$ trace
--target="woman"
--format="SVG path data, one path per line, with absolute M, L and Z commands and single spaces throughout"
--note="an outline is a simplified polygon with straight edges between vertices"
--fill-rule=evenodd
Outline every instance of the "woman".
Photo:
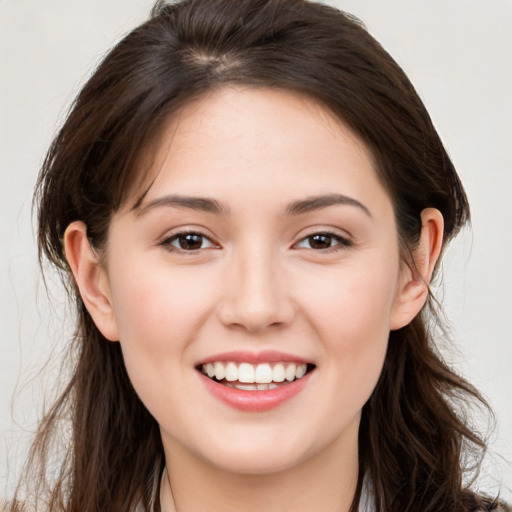
M 470 218 L 464 190 L 421 102 L 404 73 L 356 21 L 330 8 L 296 0 L 196 1 L 157 5 L 149 21 L 128 35 L 108 55 L 82 91 L 47 156 L 37 187 L 40 252 L 61 269 L 77 304 L 76 368 L 68 388 L 43 421 L 32 451 L 38 494 L 49 510 L 324 510 L 441 511 L 491 510 L 500 507 L 495 500 L 481 497 L 465 487 L 464 457 L 484 450 L 484 442 L 461 419 L 468 399 L 482 400 L 476 391 L 440 361 L 429 332 L 431 300 L 428 285 L 436 270 L 443 247 Z M 63 418 L 71 420 L 70 449 L 54 482 L 45 488 L 48 448 Z

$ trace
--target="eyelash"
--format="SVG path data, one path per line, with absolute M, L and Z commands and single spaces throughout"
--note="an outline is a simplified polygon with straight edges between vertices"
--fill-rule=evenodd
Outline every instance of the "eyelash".
M 203 249 L 216 248 L 220 247 L 207 236 L 200 232 L 191 230 L 176 233 L 164 239 L 160 244 L 170 252 L 191 253 L 195 253 Z M 327 253 L 336 252 L 345 248 L 349 248 L 353 245 L 352 241 L 335 233 L 327 231 L 319 231 L 302 238 L 292 247 L 300 249 L 309 249 L 318 252 Z M 183 242 L 187 236 L 193 236 L 198 238 L 201 246 L 206 241 L 209 245 L 206 247 L 188 248 L 173 246 L 174 242 L 180 243 L 180 238 Z M 324 237 L 329 243 L 336 242 L 328 247 L 320 248 L 314 248 L 311 245 L 315 237 Z M 301 247 L 300 244 L 309 242 L 309 247 Z
M 336 233 L 328 231 L 319 231 L 302 238 L 298 243 L 294 244 L 295 247 L 314 250 L 316 252 L 328 253 L 335 252 L 348 248 L 349 248 L 353 245 L 352 241 Z M 330 241 L 336 243 L 326 248 L 316 248 L 311 247 L 311 241 L 316 237 L 324 237 Z M 309 240 L 310 247 L 299 247 L 299 245 Z
M 160 244 L 161 246 L 165 247 L 168 251 L 172 252 L 189 253 L 195 253 L 202 249 L 205 249 L 219 246 L 214 242 L 207 236 L 200 232 L 190 230 L 192 231 L 184 231 L 176 233 L 164 239 Z M 207 247 L 201 247 L 193 249 L 188 249 L 181 247 L 177 247 L 172 244 L 175 242 L 179 242 L 180 239 L 184 239 L 188 236 L 194 236 L 201 239 L 201 242 L 207 241 L 210 245 Z

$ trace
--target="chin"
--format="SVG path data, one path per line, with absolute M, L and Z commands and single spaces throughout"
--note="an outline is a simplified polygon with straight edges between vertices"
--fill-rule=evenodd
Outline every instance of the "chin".
M 299 456 L 296 450 L 288 452 L 281 450 L 256 450 L 252 447 L 244 452 L 240 449 L 229 453 L 223 453 L 214 460 L 210 460 L 211 464 L 220 470 L 230 473 L 241 475 L 264 476 L 287 471 L 299 466 L 303 458 Z
M 298 433 L 291 435 L 288 428 L 281 429 L 275 427 L 271 429 L 264 429 L 257 432 L 257 429 L 241 429 L 236 433 L 225 432 L 224 439 L 211 440 L 207 447 L 203 444 L 202 454 L 196 451 L 196 455 L 205 460 L 212 466 L 227 472 L 243 475 L 266 475 L 286 471 L 299 466 L 318 452 L 322 451 L 326 447 L 320 446 L 312 439 Z

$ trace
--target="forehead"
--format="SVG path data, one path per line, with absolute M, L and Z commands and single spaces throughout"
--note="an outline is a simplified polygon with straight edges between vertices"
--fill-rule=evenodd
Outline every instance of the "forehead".
M 202 96 L 186 104 L 168 120 L 164 128 L 145 153 L 139 169 L 143 183 L 143 197 L 139 197 L 138 206 L 163 192 L 224 194 L 248 186 L 263 193 L 270 188 L 303 194 L 309 187 L 319 193 L 330 193 L 332 187 L 338 185 L 350 189 L 342 191 L 358 194 L 371 184 L 375 189 L 379 184 L 371 151 L 351 130 L 326 108 L 310 98 L 292 92 L 280 90 L 229 87 Z

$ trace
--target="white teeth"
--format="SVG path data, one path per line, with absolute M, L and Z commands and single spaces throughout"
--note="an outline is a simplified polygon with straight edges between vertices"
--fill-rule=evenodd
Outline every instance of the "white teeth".
M 206 365 L 206 372 L 208 376 L 208 377 L 212 378 L 215 374 L 215 372 L 214 365 L 210 363 Z
M 212 363 L 203 364 L 201 369 L 204 374 L 211 378 L 215 377 L 219 381 L 227 380 L 229 387 L 235 387 L 239 389 L 260 390 L 274 389 L 277 387 L 276 383 L 291 382 L 304 376 L 307 371 L 307 364 L 283 363 L 278 363 L 274 364 L 264 363 L 254 365 L 245 362 L 241 363 L 216 361 Z
M 303 364 L 299 365 L 297 365 L 297 368 L 295 373 L 295 377 L 298 379 L 302 378 L 306 373 L 307 369 L 307 365 Z
M 225 368 L 223 364 L 219 362 L 215 362 L 214 366 L 215 372 L 215 378 L 220 381 L 221 379 L 222 381 L 225 377 Z
M 255 383 L 255 372 L 254 368 L 251 364 L 247 363 L 241 363 L 238 369 L 238 378 L 239 382 L 244 383 Z
M 263 384 L 267 384 L 272 382 L 272 376 L 273 374 L 271 366 L 268 364 L 260 364 L 256 367 L 255 376 L 255 382 Z
M 289 364 L 286 368 L 285 373 L 285 377 L 287 381 L 292 382 L 294 379 L 295 381 L 296 371 L 296 365 L 294 364 Z
M 225 379 L 229 382 L 237 381 L 238 379 L 238 368 L 236 364 L 232 362 L 229 362 L 226 367 L 225 372 Z
M 244 384 L 236 383 L 238 384 L 233 384 L 233 387 L 237 389 L 249 391 L 257 391 L 257 385 L 253 384 Z
M 274 366 L 272 372 L 272 380 L 275 382 L 283 382 L 285 379 L 285 372 L 284 365 L 279 363 Z

